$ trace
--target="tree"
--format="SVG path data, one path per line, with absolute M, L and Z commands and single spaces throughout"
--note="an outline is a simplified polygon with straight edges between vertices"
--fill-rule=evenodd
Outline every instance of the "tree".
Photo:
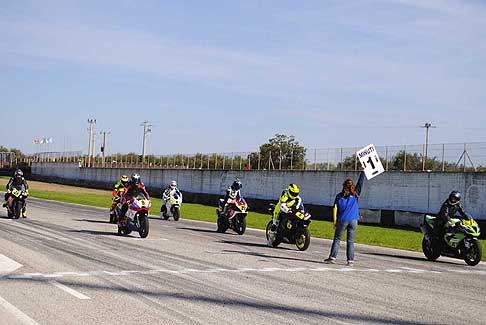
M 273 138 L 269 139 L 267 143 L 261 145 L 258 153 L 251 153 L 248 158 L 253 168 L 258 168 L 259 165 L 261 169 L 305 169 L 305 159 L 306 149 L 297 142 L 293 135 L 288 136 L 283 134 L 276 134 Z

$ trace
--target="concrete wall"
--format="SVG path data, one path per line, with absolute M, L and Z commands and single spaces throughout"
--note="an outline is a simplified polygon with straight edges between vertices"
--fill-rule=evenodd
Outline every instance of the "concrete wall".
M 218 195 L 222 194 L 235 177 L 239 177 L 244 185 L 242 191 L 245 197 L 263 200 L 275 200 L 289 183 L 294 182 L 300 185 L 305 203 L 322 206 L 332 206 L 335 196 L 341 189 L 343 181 L 347 178 L 357 179 L 358 172 L 294 171 L 230 171 L 206 170 L 129 169 L 79 168 L 77 164 L 55 163 L 33 163 L 31 174 L 82 181 L 87 181 L 110 185 L 117 181 L 122 173 L 129 175 L 135 172 L 140 174 L 144 183 L 151 188 L 163 188 L 173 179 L 177 180 L 180 188 L 185 192 Z M 464 196 L 464 207 L 477 219 L 486 219 L 486 173 L 431 173 L 387 172 L 365 183 L 360 201 L 360 207 L 369 212 L 369 220 L 378 220 L 379 210 L 382 222 L 385 210 L 395 212 L 396 225 L 401 223 L 405 226 L 416 226 L 421 213 L 437 213 L 441 204 L 452 190 L 460 190 Z M 413 212 L 416 214 L 404 214 L 399 212 Z

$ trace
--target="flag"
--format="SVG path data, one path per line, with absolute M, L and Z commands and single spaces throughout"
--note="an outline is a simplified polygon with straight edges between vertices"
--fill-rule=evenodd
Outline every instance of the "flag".
M 37 138 L 33 140 L 33 143 L 37 145 L 41 144 L 41 139 Z

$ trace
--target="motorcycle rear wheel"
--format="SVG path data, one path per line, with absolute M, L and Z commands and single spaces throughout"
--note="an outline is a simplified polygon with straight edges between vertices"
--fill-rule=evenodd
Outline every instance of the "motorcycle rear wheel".
M 482 248 L 478 241 L 471 241 L 469 250 L 466 251 L 464 255 L 464 261 L 470 266 L 474 266 L 478 264 L 481 260 L 482 256 Z
M 433 261 L 434 261 L 440 257 L 440 248 L 438 244 L 433 240 L 430 239 L 426 239 L 426 237 L 424 237 L 422 242 L 422 246 L 423 252 L 427 259 Z
M 224 233 L 228 230 L 228 226 L 223 217 L 218 216 L 217 225 L 218 226 L 217 231 L 219 233 Z

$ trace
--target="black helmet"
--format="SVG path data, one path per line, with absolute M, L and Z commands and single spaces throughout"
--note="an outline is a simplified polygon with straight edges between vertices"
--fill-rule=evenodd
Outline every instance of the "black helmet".
M 140 184 L 141 183 L 141 179 L 140 175 L 135 173 L 131 177 L 131 183 L 134 185 Z
M 236 179 L 231 186 L 231 188 L 233 191 L 237 191 L 241 189 L 242 188 L 242 184 L 239 179 Z
M 455 205 L 459 203 L 462 197 L 461 193 L 457 191 L 452 191 L 449 196 L 449 202 L 450 204 Z
M 24 175 L 22 170 L 21 169 L 17 169 L 14 174 L 14 177 L 17 178 L 22 178 L 23 176 Z

